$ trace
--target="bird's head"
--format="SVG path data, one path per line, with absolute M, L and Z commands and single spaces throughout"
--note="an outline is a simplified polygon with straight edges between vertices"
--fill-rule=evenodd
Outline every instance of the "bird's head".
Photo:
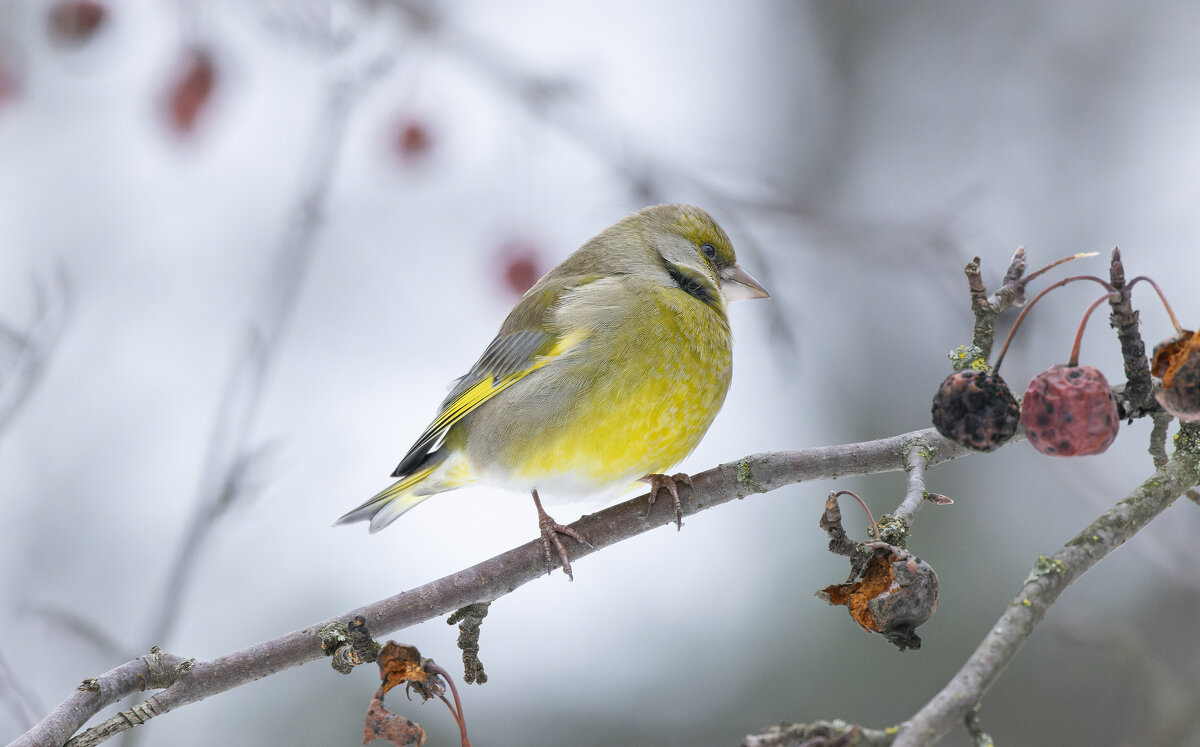
M 738 300 L 771 297 L 766 289 L 739 265 L 732 244 L 724 231 L 707 212 L 691 206 L 676 204 L 649 207 L 635 214 L 647 243 L 660 257 L 673 281 L 690 294 L 707 301 L 715 300 L 717 293 L 727 302 Z

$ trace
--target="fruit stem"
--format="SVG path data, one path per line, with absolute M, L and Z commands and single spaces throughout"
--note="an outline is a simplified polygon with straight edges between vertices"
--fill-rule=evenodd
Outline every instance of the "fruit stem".
M 1146 281 L 1154 288 L 1166 310 L 1177 333 L 1181 333 L 1184 331 L 1178 321 L 1173 311 L 1162 290 L 1154 280 L 1147 276 L 1139 276 L 1128 282 L 1127 288 L 1132 288 L 1138 281 Z
M 1092 280 L 1102 285 L 1110 294 L 1117 291 L 1110 283 L 1098 277 L 1091 275 L 1082 275 L 1065 278 L 1050 285 L 1033 298 L 1016 319 L 1006 338 L 999 354 L 995 365 L 992 370 L 993 374 L 997 374 L 1009 346 L 1017 329 L 1022 322 L 1024 318 L 1039 300 L 1052 290 L 1078 280 Z
M 1070 357 L 1068 361 L 1068 367 L 1077 367 L 1078 361 L 1082 337 L 1086 325 L 1090 316 L 1097 307 L 1111 298 L 1119 297 L 1119 292 L 1107 293 L 1092 303 L 1086 311 L 1076 333 Z
M 848 490 L 841 490 L 834 493 L 834 498 L 844 495 L 848 495 L 852 497 L 859 503 L 866 513 L 870 521 L 873 536 L 876 541 L 881 540 L 881 535 L 880 530 L 870 510 L 862 498 L 858 496 L 855 492 Z
M 1058 260 L 1028 275 L 1021 279 L 1021 284 L 1026 285 L 1031 281 L 1040 275 L 1060 265 L 1072 260 L 1077 259 L 1097 256 L 1099 252 L 1089 252 L 1085 253 L 1078 253 Z
M 453 695 L 454 705 L 452 706 L 443 694 L 438 695 L 451 711 L 460 729 L 460 736 L 462 747 L 472 747 L 467 732 L 461 704 L 458 692 L 453 680 L 448 671 L 430 660 L 424 663 L 425 670 L 430 673 L 441 676 L 448 684 Z

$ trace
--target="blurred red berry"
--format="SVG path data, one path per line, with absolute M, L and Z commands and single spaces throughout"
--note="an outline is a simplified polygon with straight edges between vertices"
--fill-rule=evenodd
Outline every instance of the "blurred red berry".
M 1178 334 L 1162 342 L 1154 348 L 1152 373 L 1162 381 L 1162 388 L 1154 395 L 1166 411 L 1177 417 L 1182 422 L 1200 422 L 1200 333 L 1183 330 Z
M 396 124 L 394 131 L 393 147 L 396 153 L 405 161 L 412 162 L 427 156 L 433 145 L 433 138 L 428 124 L 416 119 L 403 119 Z
M 65 42 L 81 44 L 90 40 L 107 19 L 108 11 L 106 6 L 94 0 L 66 0 L 56 3 L 51 7 L 48 17 L 49 30 L 55 38 Z
M 981 451 L 990 451 L 998 448 L 1015 433 L 1019 420 L 1019 407 L 1011 391 L 999 375 L 969 369 L 956 372 L 946 378 L 935 395 L 931 410 L 933 425 L 944 436 L 962 445 Z
M 0 66 L 0 111 L 9 102 L 16 99 L 19 94 L 20 88 L 19 82 L 15 74 L 5 67 Z
M 179 75 L 172 80 L 168 90 L 166 114 L 170 127 L 180 135 L 189 135 L 194 131 L 202 115 L 208 106 L 217 82 L 217 73 L 211 53 L 204 48 L 194 48 L 187 52 Z
M 516 240 L 507 243 L 501 247 L 500 254 L 503 273 L 503 281 L 506 288 L 515 295 L 521 296 L 539 280 L 543 273 L 541 261 L 536 247 L 527 242 Z
M 1039 374 L 1029 383 L 1022 404 L 1021 423 L 1031 444 L 1043 454 L 1058 456 L 1077 456 L 1103 453 L 1115 439 L 1120 423 L 1116 400 L 1106 379 L 1100 371 L 1090 366 L 1071 366 L 1059 364 Z

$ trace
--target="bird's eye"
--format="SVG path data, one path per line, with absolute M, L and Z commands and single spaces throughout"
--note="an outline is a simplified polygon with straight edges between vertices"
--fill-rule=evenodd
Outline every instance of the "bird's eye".
M 715 248 L 711 243 L 705 243 L 701 246 L 701 250 L 709 260 L 715 259 L 717 253 Z

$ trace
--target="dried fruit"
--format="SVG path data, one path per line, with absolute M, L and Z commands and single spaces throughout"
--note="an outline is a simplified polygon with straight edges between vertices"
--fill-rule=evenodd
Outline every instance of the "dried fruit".
M 1031 444 L 1042 453 L 1055 456 L 1078 456 L 1103 453 L 1116 438 L 1120 423 L 1116 400 L 1104 375 L 1094 367 L 1059 364 L 1039 374 L 1029 383 L 1022 405 L 1021 423 Z
M 973 370 L 964 370 L 952 374 L 945 379 L 934 398 L 932 406 L 933 424 L 941 434 L 962 445 L 981 451 L 993 451 L 1013 436 L 1018 426 L 1020 409 L 1011 391 L 999 375 Z
M 921 642 L 914 629 L 927 621 L 936 610 L 939 596 L 939 585 L 937 575 L 929 564 L 903 549 L 881 542 L 871 542 L 863 546 L 874 551 L 861 575 L 861 580 L 829 586 L 816 594 L 830 604 L 847 606 L 852 618 L 868 631 L 880 633 L 901 649 L 919 649 Z
M 1183 422 L 1200 422 L 1200 333 L 1183 330 L 1176 335 L 1162 342 L 1155 347 L 1151 369 L 1153 374 L 1162 380 L 1162 388 L 1154 395 L 1163 408 Z

